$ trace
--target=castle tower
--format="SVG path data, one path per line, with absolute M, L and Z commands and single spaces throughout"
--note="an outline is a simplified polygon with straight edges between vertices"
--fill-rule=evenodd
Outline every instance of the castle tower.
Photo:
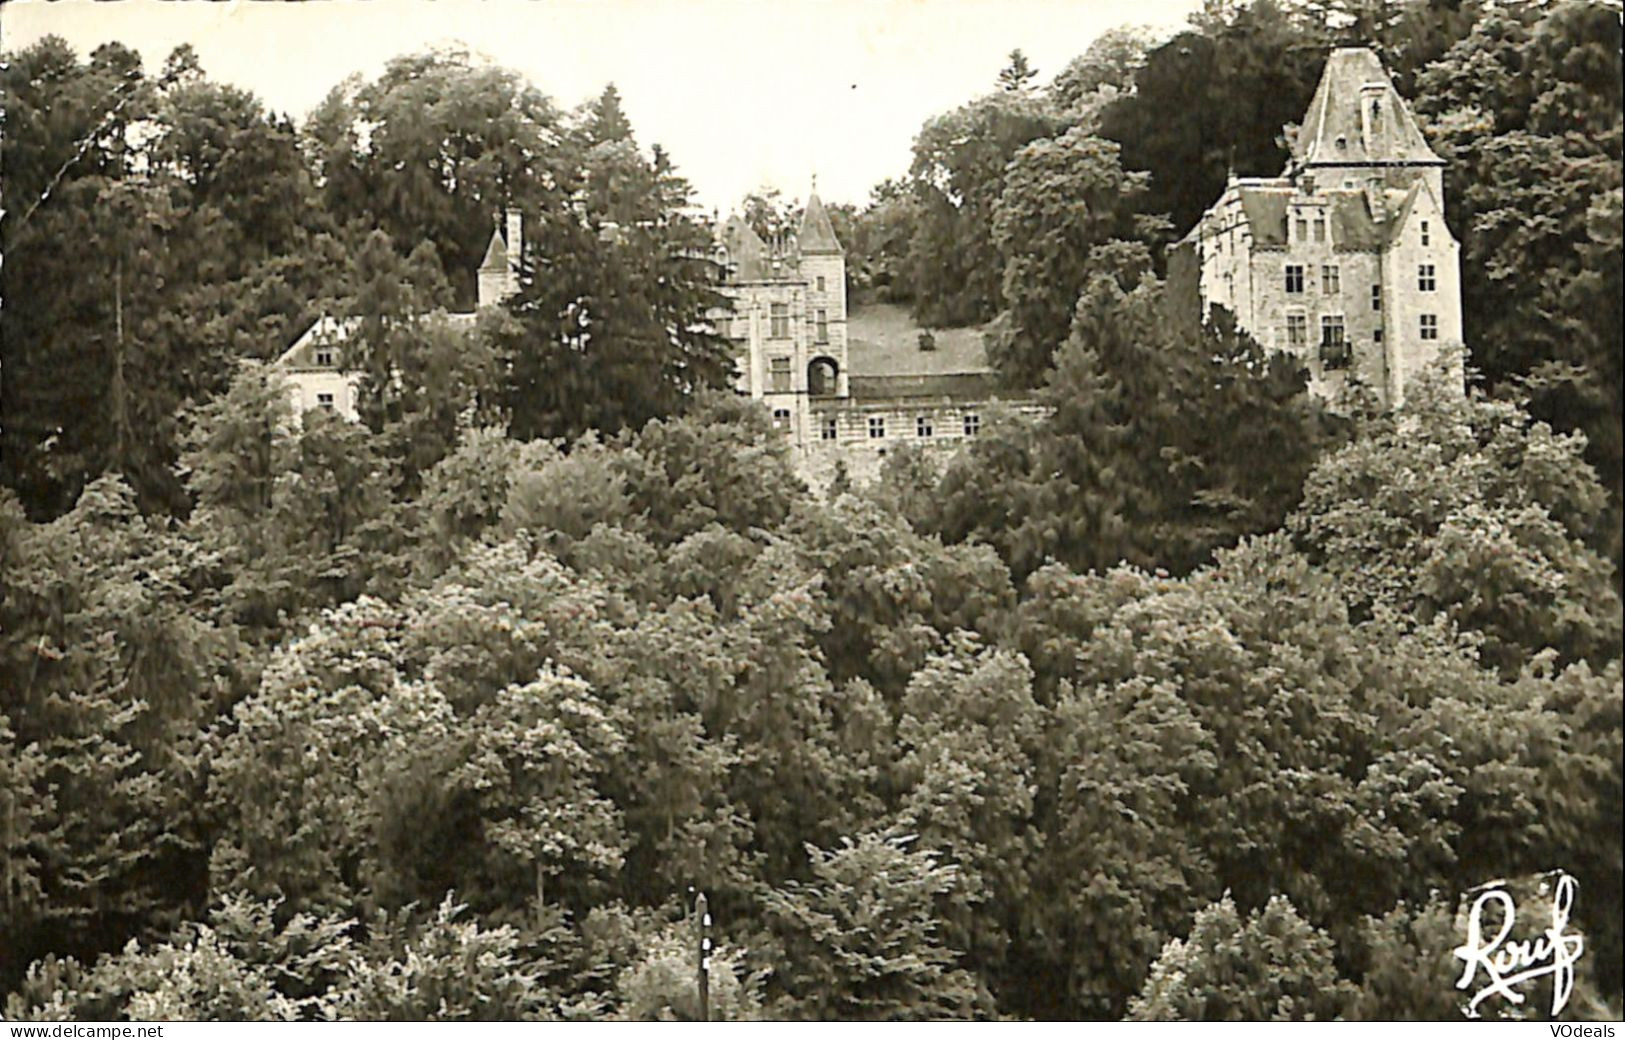
M 1440 356 L 1461 358 L 1460 247 L 1444 221 L 1443 161 L 1432 151 L 1374 51 L 1364 48 L 1339 48 L 1330 55 L 1281 178 L 1231 178 L 1221 196 L 1178 245 L 1169 260 L 1169 280 L 1187 313 L 1206 315 L 1221 306 L 1261 343 L 1302 358 L 1316 392 L 1332 395 L 1353 381 L 1372 389 L 1391 407 L 1403 405 L 1407 384 Z
M 1335 49 L 1328 59 L 1297 138 L 1287 171 L 1289 177 L 1309 176 L 1324 187 L 1361 190 L 1376 182 L 1382 189 L 1403 190 L 1420 178 L 1442 206 L 1444 161 L 1432 151 L 1377 55 L 1369 48 L 1347 47 Z
M 518 290 L 518 272 L 523 250 L 522 217 L 518 210 L 509 210 L 504 213 L 503 227 L 494 227 L 486 252 L 477 272 L 477 306 L 481 309 L 498 304 Z M 507 236 L 505 241 L 503 235 L 504 229 Z
M 815 188 L 808 199 L 797 239 L 801 277 L 806 284 L 807 318 L 812 337 L 809 347 L 813 366 L 822 369 L 833 366 L 833 385 L 820 385 L 810 370 L 809 387 L 815 396 L 848 397 L 847 309 L 844 251 L 836 236 L 827 212 Z

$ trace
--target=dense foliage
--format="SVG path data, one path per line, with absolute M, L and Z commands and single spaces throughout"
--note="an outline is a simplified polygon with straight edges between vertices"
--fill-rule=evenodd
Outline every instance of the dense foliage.
M 947 463 L 895 451 L 876 485 L 815 495 L 795 477 L 784 441 L 757 403 L 711 389 L 726 373 L 703 318 L 716 278 L 670 157 L 640 148 L 614 90 L 567 114 L 515 77 L 449 53 L 401 58 L 375 82 L 345 84 L 298 130 L 176 56 L 153 81 L 118 47 L 80 62 L 57 40 L 8 56 L 5 164 L 23 205 L 5 214 L 5 486 L 0 489 L 0 986 L 7 1018 L 693 1019 L 694 893 L 704 890 L 715 920 L 710 1009 L 717 1018 L 1454 1018 L 1462 893 L 1486 881 L 1565 867 L 1581 881 L 1575 922 L 1588 944 L 1569 1018 L 1621 1013 L 1622 688 L 1616 474 L 1594 468 L 1618 442 L 1619 119 L 1602 23 L 1573 8 L 1257 3 L 1208 12 L 1172 44 L 1112 33 L 1044 86 L 1018 51 L 989 95 L 926 125 L 910 172 L 861 212 L 834 212 L 860 287 L 907 296 L 933 321 L 998 321 L 991 353 L 1051 407 L 1044 418 L 999 417 Z M 1202 329 L 1166 319 L 1160 245 L 1232 159 L 1188 150 L 1225 92 L 1257 92 L 1256 107 L 1225 106 L 1237 167 L 1271 173 L 1280 108 L 1294 119 L 1313 77 L 1281 57 L 1322 45 L 1346 16 L 1378 33 L 1438 142 L 1479 172 L 1457 185 L 1469 291 L 1496 298 L 1467 337 L 1488 384 L 1461 395 L 1432 372 L 1400 416 L 1308 399 L 1301 372 L 1218 316 Z M 352 322 L 362 421 L 292 413 L 272 357 L 318 312 Z M 497 206 L 528 216 L 520 293 L 473 329 L 451 327 Z M 795 207 L 764 192 L 750 216 L 770 233 Z M 1578 113 L 1606 128 L 1582 141 L 1559 127 Z M 1526 164 L 1562 155 L 1553 179 L 1528 182 Z M 1475 94 L 1489 68 L 1507 69 L 1506 91 Z

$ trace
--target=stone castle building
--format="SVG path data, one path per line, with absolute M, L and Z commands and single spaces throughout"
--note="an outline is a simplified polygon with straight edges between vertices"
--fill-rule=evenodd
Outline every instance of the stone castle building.
M 1172 300 L 1184 320 L 1200 320 L 1222 305 L 1264 346 L 1301 357 L 1317 393 L 1330 394 L 1355 377 L 1393 407 L 1403 403 L 1406 382 L 1441 353 L 1461 359 L 1459 247 L 1444 223 L 1443 161 L 1432 152 L 1374 52 L 1361 47 L 1333 51 L 1280 178 L 1230 178 L 1223 194 L 1172 251 L 1168 265 Z M 817 191 L 811 193 L 797 232 L 768 242 L 736 215 L 719 227 L 714 257 L 727 273 L 723 289 L 733 305 L 710 318 L 735 349 L 738 391 L 765 403 L 803 478 L 822 488 L 842 469 L 856 482 L 871 478 L 899 443 L 932 452 L 949 451 L 979 433 L 992 408 L 1039 411 L 1030 398 L 1000 394 L 977 330 L 950 331 L 938 350 L 893 307 L 849 308 L 844 251 Z M 359 378 L 343 366 L 344 324 L 322 318 L 280 357 L 296 413 L 329 406 L 354 419 Z M 516 289 L 523 228 L 515 213 L 493 232 L 478 274 L 476 311 L 446 315 L 452 324 L 472 327 L 479 310 L 498 304 Z
M 1223 194 L 1180 242 L 1170 260 L 1170 282 L 1195 291 L 1189 310 L 1205 316 L 1221 305 L 1265 347 L 1289 352 L 1305 360 L 1315 391 L 1331 395 L 1353 376 L 1375 391 L 1389 407 L 1403 404 L 1406 383 L 1442 352 L 1461 358 L 1460 249 L 1444 220 L 1443 161 L 1431 150 L 1375 53 L 1365 48 L 1342 48 L 1332 52 L 1280 178 L 1230 178 Z
M 976 334 L 973 350 L 927 350 L 878 318 L 886 308 L 849 312 L 844 251 L 816 189 L 809 197 L 798 232 L 768 243 L 737 215 L 720 227 L 716 257 L 728 274 L 724 289 L 734 308 L 713 318 L 719 330 L 736 345 L 738 390 L 764 402 L 789 445 L 798 472 L 814 486 L 825 486 L 842 467 L 853 480 L 867 480 L 877 473 L 888 451 L 903 443 L 929 452 L 948 451 L 979 432 L 990 408 L 1003 405 L 1031 411 L 1030 401 L 999 393 Z
M 719 228 L 715 258 L 727 273 L 722 290 L 733 306 L 710 316 L 718 331 L 735 345 L 738 391 L 763 402 L 788 445 L 797 471 L 815 487 L 827 486 L 841 468 L 856 482 L 875 476 L 889 450 L 905 442 L 929 451 L 946 451 L 979 432 L 989 408 L 1001 403 L 1031 409 L 1020 397 L 1002 402 L 975 333 L 973 350 L 927 350 L 872 319 L 868 324 L 849 315 L 845 254 L 817 192 L 808 199 L 799 232 L 768 244 L 739 216 Z M 356 420 L 360 375 L 343 365 L 347 324 L 329 317 L 312 324 L 278 359 L 295 415 L 325 407 Z M 476 310 L 444 315 L 452 325 L 472 328 L 480 310 L 498 304 L 517 289 L 524 226 L 514 212 L 493 232 L 477 275 Z

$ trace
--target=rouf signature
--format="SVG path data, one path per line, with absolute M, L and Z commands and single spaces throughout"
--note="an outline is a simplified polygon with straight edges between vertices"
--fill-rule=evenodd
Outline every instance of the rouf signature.
M 1466 964 L 1455 988 L 1466 990 L 1482 970 L 1486 983 L 1471 998 L 1464 1009 L 1468 1018 L 1479 1018 L 1478 1005 L 1491 996 L 1501 996 L 1514 1005 L 1523 1004 L 1525 996 L 1517 987 L 1546 975 L 1553 975 L 1551 1013 L 1555 1018 L 1565 1006 L 1574 988 L 1575 966 L 1584 949 L 1584 939 L 1579 933 L 1565 933 L 1579 884 L 1571 875 L 1558 871 L 1552 884 L 1551 925 L 1538 938 L 1508 941 L 1516 922 L 1516 904 L 1500 880 L 1483 887 L 1469 911 L 1466 942 L 1453 953 Z M 1484 910 L 1493 903 L 1500 908 L 1501 923 L 1495 935 L 1486 942 L 1483 933 Z

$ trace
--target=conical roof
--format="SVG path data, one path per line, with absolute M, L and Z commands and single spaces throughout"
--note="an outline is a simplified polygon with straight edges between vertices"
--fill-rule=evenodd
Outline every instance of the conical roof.
M 1371 163 L 1443 164 L 1429 147 L 1403 99 L 1399 95 L 1376 53 L 1367 47 L 1338 48 L 1329 57 L 1294 147 L 1293 161 L 1304 166 L 1334 166 Z M 1377 88 L 1387 127 L 1368 142 L 1363 132 L 1362 93 L 1368 88 Z
M 817 193 L 813 192 L 809 197 L 798 237 L 799 250 L 802 255 L 842 255 L 844 251 L 837 238 L 825 208 Z
M 508 268 L 507 247 L 498 229 L 493 228 L 492 235 L 479 269 L 485 272 L 506 272 Z
M 745 281 L 761 280 L 769 277 L 767 262 L 767 246 L 744 218 L 736 214 L 731 216 L 722 228 L 720 238 L 734 268 L 734 278 Z

